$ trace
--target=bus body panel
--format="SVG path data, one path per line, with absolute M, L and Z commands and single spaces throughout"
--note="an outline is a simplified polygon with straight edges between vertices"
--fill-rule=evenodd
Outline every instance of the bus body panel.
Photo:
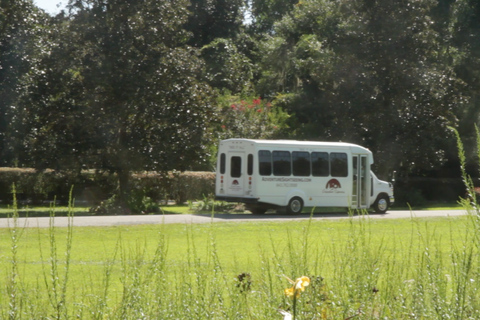
M 369 170 L 374 158 L 368 149 L 357 145 L 344 143 L 295 141 L 287 140 L 268 140 L 230 139 L 220 141 L 217 162 L 217 173 L 215 190 L 217 199 L 234 202 L 242 202 L 248 204 L 263 204 L 272 208 L 287 206 L 290 200 L 295 197 L 301 198 L 305 207 L 342 207 L 360 209 L 366 209 L 373 205 L 380 195 L 386 194 L 390 204 L 394 202 L 392 185 L 380 180 Z

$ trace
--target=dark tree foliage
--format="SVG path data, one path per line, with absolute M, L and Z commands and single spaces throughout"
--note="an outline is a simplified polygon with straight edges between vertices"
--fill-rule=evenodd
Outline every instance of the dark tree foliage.
M 17 150 L 23 165 L 34 167 L 40 171 L 48 168 L 58 170 L 79 170 L 90 162 L 89 154 L 99 147 L 94 139 L 95 133 L 89 131 L 95 129 L 94 123 L 96 119 L 88 113 L 83 102 L 84 87 L 81 74 L 77 65 L 78 61 L 69 31 L 69 19 L 62 14 L 54 18 L 50 18 L 43 26 L 46 31 L 41 40 L 44 44 L 42 53 L 38 54 L 34 72 L 30 74 L 31 80 L 28 84 L 28 94 L 22 95 L 18 105 L 18 126 L 24 135 L 23 144 Z
M 27 0 L 5 0 L 0 2 L 0 165 L 14 165 L 18 158 L 14 151 L 18 136 L 17 129 L 13 124 L 18 122 L 16 118 L 17 114 L 16 106 L 18 97 L 22 94 L 25 82 L 28 82 L 28 75 L 34 65 L 39 48 L 37 41 L 40 31 L 38 27 L 41 22 L 44 18 L 43 14 L 34 7 L 31 1 Z
M 250 84 L 253 76 L 251 60 L 241 52 L 237 48 L 236 44 L 232 40 L 222 39 L 218 38 L 202 48 L 201 55 L 206 64 L 206 76 L 211 86 L 221 90 L 227 90 L 233 93 L 237 93 L 251 89 Z
M 296 115 L 299 137 L 308 139 L 352 141 L 367 146 L 376 154 L 377 166 L 382 175 L 392 169 L 401 167 L 408 171 L 414 168 L 430 168 L 444 161 L 442 147 L 448 131 L 446 126 L 455 124 L 454 112 L 458 104 L 455 76 L 452 69 L 441 63 L 445 60 L 429 15 L 435 3 L 430 0 L 410 2 L 364 0 L 360 1 L 304 1 L 298 4 L 295 10 L 278 24 L 276 31 L 277 35 L 271 39 L 265 59 L 265 80 L 260 83 L 266 93 L 278 91 L 289 93 L 284 99 L 285 106 Z
M 451 47 L 449 47 L 450 56 L 456 72 L 457 76 L 465 82 L 466 87 L 463 93 L 471 99 L 460 112 L 459 116 L 460 120 L 459 131 L 465 138 L 467 150 L 473 150 L 475 144 L 474 129 L 474 125 L 479 124 L 480 118 L 480 17 L 480 4 L 478 1 L 466 0 L 456 2 L 451 7 L 450 13 L 451 13 L 450 27 Z M 475 152 L 467 152 L 471 157 Z
M 274 30 L 274 24 L 282 19 L 284 15 L 288 14 L 292 11 L 294 7 L 299 1 L 297 0 L 249 0 L 249 5 L 251 12 L 251 28 L 257 33 L 264 33 L 271 34 Z
M 244 0 L 191 0 L 188 9 L 191 13 L 185 24 L 185 29 L 194 35 L 189 39 L 188 44 L 197 47 L 202 47 L 210 43 L 217 38 L 223 38 L 230 39 L 235 37 L 240 33 L 243 19 L 243 10 L 245 6 Z
M 66 168 L 70 165 L 116 172 L 120 183 L 120 196 L 128 192 L 128 177 L 131 170 L 183 170 L 201 165 L 208 157 L 206 148 L 209 137 L 209 121 L 213 120 L 212 94 L 210 88 L 201 81 L 202 67 L 197 51 L 184 45 L 188 35 L 181 28 L 187 16 L 186 1 L 98 1 L 75 1 L 71 3 L 72 15 L 63 21 L 65 29 L 59 31 L 51 52 L 42 61 L 43 70 L 37 77 L 37 82 L 32 88 L 31 102 L 35 107 L 27 111 L 30 130 L 28 144 L 36 167 Z

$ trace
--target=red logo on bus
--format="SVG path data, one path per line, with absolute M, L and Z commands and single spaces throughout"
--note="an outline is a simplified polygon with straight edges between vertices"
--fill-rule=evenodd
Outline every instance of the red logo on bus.
M 233 180 L 232 185 L 239 185 L 239 184 L 238 180 Z
M 341 186 L 340 182 L 336 179 L 332 179 L 328 181 L 325 188 L 328 189 L 340 189 L 341 187 Z

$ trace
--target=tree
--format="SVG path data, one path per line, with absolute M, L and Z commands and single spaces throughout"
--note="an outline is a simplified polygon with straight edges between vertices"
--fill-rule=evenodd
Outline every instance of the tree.
M 78 159 L 77 163 L 83 167 L 105 170 L 116 173 L 119 180 L 119 195 L 124 201 L 128 193 L 129 174 L 133 170 L 155 170 L 163 172 L 174 169 L 181 170 L 200 165 L 208 159 L 206 146 L 210 137 L 208 129 L 210 120 L 214 119 L 211 90 L 201 79 L 202 63 L 198 56 L 198 51 L 185 45 L 187 34 L 182 28 L 187 16 L 186 1 L 126 1 L 109 0 L 81 1 L 70 2 L 71 16 L 63 23 L 67 25 L 66 33 L 57 40 L 53 56 L 60 60 L 58 67 L 51 63 L 52 56 L 44 57 L 44 71 L 38 77 L 38 82 L 32 86 L 34 109 L 30 113 L 30 146 L 34 153 L 36 166 L 63 167 L 69 156 Z M 48 163 L 44 163 L 41 154 L 50 154 Z
M 22 95 L 25 83 L 29 81 L 29 73 L 34 69 L 35 61 L 42 46 L 37 40 L 42 31 L 38 27 L 47 17 L 34 7 L 31 1 L 25 0 L 8 0 L 0 2 L 0 115 L 0 165 L 13 165 L 19 160 L 17 155 L 14 150 L 16 146 L 18 137 L 17 132 L 18 128 L 15 128 L 13 124 L 17 122 L 18 111 L 17 98 Z
M 297 0 L 248 0 L 251 11 L 252 20 L 251 28 L 257 33 L 264 33 L 271 34 L 273 31 L 275 22 L 280 21 L 283 17 L 291 12 L 296 4 L 300 1 Z
M 219 140 L 232 138 L 265 139 L 278 138 L 288 127 L 287 122 L 289 115 L 280 108 L 275 106 L 270 102 L 266 101 L 260 97 L 256 98 L 252 98 L 240 99 L 236 96 L 225 96 L 220 97 L 218 103 L 221 109 L 220 114 L 220 122 L 216 131 Z
M 288 111 L 296 114 L 301 133 L 300 138 L 326 140 L 339 140 L 355 142 L 371 148 L 376 155 L 377 171 L 385 176 L 387 172 L 401 167 L 408 172 L 422 168 L 429 168 L 444 161 L 445 137 L 448 133 L 447 125 L 455 124 L 454 110 L 459 104 L 458 84 L 453 70 L 443 63 L 445 59 L 430 17 L 435 2 L 428 0 L 409 2 L 365 0 L 359 1 L 344 0 L 340 2 L 322 1 L 303 1 L 277 25 L 269 52 L 265 52 L 265 65 L 272 66 L 271 61 L 278 62 L 278 67 L 265 68 L 270 80 L 259 82 L 264 85 L 263 90 L 275 91 L 271 79 L 279 79 L 277 90 L 289 93 L 285 105 Z M 281 51 L 286 63 L 282 65 L 271 55 Z
M 20 97 L 16 124 L 23 136 L 23 144 L 17 147 L 16 153 L 20 155 L 23 165 L 31 166 L 39 170 L 50 169 L 79 172 L 82 168 L 89 166 L 89 156 L 97 145 L 94 132 L 96 128 L 94 115 L 86 111 L 85 105 L 82 101 L 84 92 L 84 85 L 77 59 L 69 30 L 70 20 L 63 13 L 55 17 L 51 17 L 41 26 L 45 31 L 42 36 L 42 50 L 37 57 L 34 70 L 30 74 L 30 80 L 27 84 L 27 92 Z
M 191 0 L 188 9 L 191 13 L 188 18 L 185 24 L 185 29 L 190 32 L 193 36 L 189 39 L 188 44 L 200 48 L 219 38 L 229 39 L 234 38 L 238 35 L 241 29 L 245 4 L 244 0 Z
M 480 122 L 480 44 L 478 40 L 480 36 L 480 4 L 476 1 L 465 0 L 461 1 L 457 1 L 449 6 L 450 20 L 448 26 L 450 47 L 449 48 L 450 60 L 455 70 L 457 75 L 465 84 L 464 94 L 468 99 L 463 108 L 457 113 L 460 120 L 460 124 L 458 128 L 459 133 L 465 138 L 466 150 L 473 150 L 476 143 L 474 126 Z M 471 157 L 474 155 L 467 151 L 467 155 Z
M 238 50 L 234 41 L 227 39 L 222 39 L 218 38 L 213 41 L 201 49 L 201 55 L 206 64 L 206 77 L 211 86 L 222 91 L 227 90 L 233 93 L 239 93 L 243 91 L 247 91 L 252 89 L 251 83 L 253 75 L 251 60 Z
M 228 91 L 234 94 L 251 90 L 252 70 L 252 63 L 248 55 L 250 51 L 244 47 L 251 41 L 244 31 L 243 25 L 245 0 L 193 0 L 188 7 L 191 14 L 185 24 L 185 29 L 192 35 L 187 44 L 201 49 L 201 56 L 206 64 L 205 72 L 209 84 L 220 92 Z

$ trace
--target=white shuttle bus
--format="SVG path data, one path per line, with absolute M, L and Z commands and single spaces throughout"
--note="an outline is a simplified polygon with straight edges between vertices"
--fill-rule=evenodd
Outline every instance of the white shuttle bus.
M 384 213 L 394 202 L 393 188 L 392 184 L 378 179 L 370 169 L 373 162 L 372 152 L 362 146 L 346 143 L 318 142 L 283 140 L 228 139 L 220 142 L 218 153 L 216 181 L 216 200 L 245 203 L 247 209 L 256 214 L 264 213 L 269 209 L 286 208 L 287 213 L 301 213 L 304 207 L 342 207 L 356 209 L 367 209 L 371 207 L 377 212 Z

